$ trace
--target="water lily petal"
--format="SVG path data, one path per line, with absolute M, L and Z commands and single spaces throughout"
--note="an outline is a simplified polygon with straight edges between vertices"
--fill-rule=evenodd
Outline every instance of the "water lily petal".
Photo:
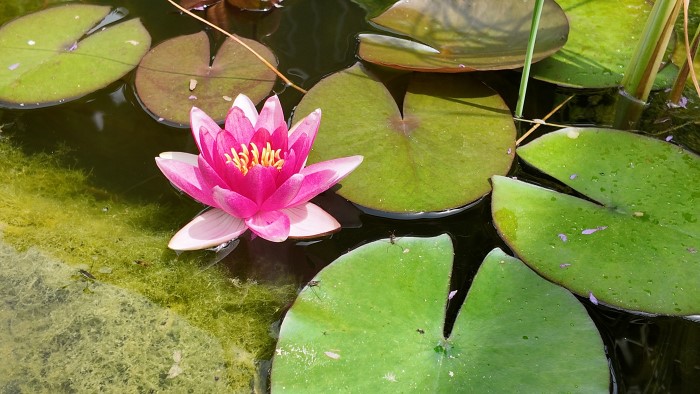
M 275 190 L 272 194 L 260 207 L 261 210 L 268 211 L 278 210 L 287 207 L 289 203 L 298 193 L 301 187 L 304 176 L 300 174 L 294 174 Z
M 198 250 L 213 247 L 236 238 L 245 231 L 247 228 L 243 220 L 229 215 L 224 211 L 215 208 L 207 211 L 196 217 L 175 234 L 169 242 L 168 247 L 175 250 Z
M 255 165 L 248 171 L 243 180 L 243 184 L 238 186 L 235 190 L 256 202 L 259 207 L 273 194 L 276 189 L 275 177 L 279 171 L 273 167 L 266 167 L 259 165 Z
M 297 151 L 298 155 L 306 157 L 308 154 L 308 150 L 313 143 L 314 140 L 318 131 L 321 119 L 321 110 L 317 109 L 306 117 L 295 124 L 289 131 L 289 139 L 288 143 L 291 149 L 293 148 Z M 304 145 L 308 146 L 307 150 L 302 152 L 296 145 L 298 139 L 305 134 L 307 139 Z
M 258 204 L 248 198 L 247 197 L 233 191 L 221 188 L 216 185 L 213 189 L 213 198 L 220 208 L 225 211 L 230 215 L 240 218 L 249 218 L 258 212 Z
M 297 168 L 297 162 L 295 150 L 291 150 L 285 155 L 284 159 L 284 163 L 281 169 L 277 175 L 276 180 L 277 185 L 281 185 L 283 183 L 291 176 L 299 172 L 299 168 Z
M 283 127 L 286 132 L 286 123 L 282 107 L 276 94 L 267 99 L 263 107 L 255 124 L 255 130 L 264 129 L 271 133 Z
M 197 174 L 198 168 L 187 162 L 159 157 L 156 157 L 156 164 L 166 177 L 174 186 L 201 203 L 208 205 L 215 205 L 209 190 L 203 187 Z
M 232 107 L 228 112 L 225 123 L 225 131 L 230 134 L 231 139 L 234 141 L 229 148 L 234 147 L 237 149 L 243 144 L 247 145 L 250 141 L 254 133 L 253 124 L 244 110 L 238 107 Z
M 305 175 L 301 189 L 295 198 L 288 205 L 293 206 L 308 201 L 315 196 L 331 187 L 346 176 L 358 166 L 363 161 L 363 156 L 349 156 L 351 157 L 340 158 L 313 164 L 301 170 L 301 174 Z
M 164 152 L 160 154 L 159 153 L 159 157 L 164 159 L 175 160 L 187 163 L 193 166 L 198 166 L 198 155 L 182 152 Z
M 221 129 L 217 123 L 203 111 L 195 106 L 190 111 L 190 121 L 192 133 L 200 152 L 203 150 L 200 141 L 200 134 L 208 134 L 214 137 L 219 133 Z
M 289 237 L 296 238 L 307 238 L 326 235 L 336 231 L 341 227 L 340 223 L 323 209 L 312 203 L 307 203 L 295 207 L 281 210 L 290 218 L 290 230 Z
M 215 185 L 223 188 L 227 188 L 227 184 L 225 180 L 220 176 L 220 172 L 217 172 L 202 156 L 198 156 L 198 167 L 199 171 L 195 173 L 197 173 L 199 177 L 200 183 L 205 191 L 207 189 L 212 189 Z
M 227 170 L 226 166 L 227 156 L 231 157 L 233 155 L 232 150 L 240 151 L 240 145 L 232 133 L 226 132 L 221 133 L 217 136 L 215 153 L 211 163 L 214 168 L 221 173 L 225 172 Z
M 244 94 L 239 94 L 234 101 L 232 107 L 236 107 L 241 109 L 246 117 L 252 125 L 256 125 L 258 118 L 258 113 L 254 103 Z
M 256 129 L 253 135 L 250 140 L 251 144 L 255 144 L 258 147 L 259 151 L 262 151 L 270 140 L 270 134 L 267 129 L 261 128 L 263 129 Z
M 287 215 L 279 211 L 269 211 L 267 212 L 261 212 L 245 220 L 246 224 L 251 231 L 257 235 L 272 242 L 281 242 L 287 239 L 290 231 L 290 220 Z

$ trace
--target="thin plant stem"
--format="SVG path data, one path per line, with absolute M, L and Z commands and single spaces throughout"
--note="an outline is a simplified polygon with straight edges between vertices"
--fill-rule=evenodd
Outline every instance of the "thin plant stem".
M 700 96 L 700 87 L 696 76 L 693 67 L 693 54 L 691 54 L 688 32 L 688 26 L 689 0 L 683 0 L 684 24 L 684 37 L 686 53 L 686 61 L 688 62 L 690 74 L 692 80 L 695 88 Z M 697 32 L 696 35 L 695 40 L 697 37 Z
M 522 73 L 518 99 L 516 106 L 515 115 L 516 118 L 521 118 L 522 116 L 525 99 L 533 54 L 535 45 L 538 27 L 542 12 L 544 0 L 536 0 L 535 6 L 533 12 L 533 16 L 528 44 L 523 71 Z
M 678 105 L 679 103 L 689 75 L 690 74 L 692 79 L 695 75 L 693 67 L 693 58 L 697 51 L 700 41 L 700 26 L 698 26 L 693 40 L 690 44 L 690 48 L 686 52 L 686 58 L 681 66 L 675 81 L 668 96 L 668 100 L 673 104 Z M 688 51 L 692 55 L 688 59 Z M 700 91 L 697 92 L 700 96 Z
M 532 120 L 521 118 L 512 118 L 516 121 L 528 123 L 536 125 L 542 125 L 562 128 L 571 127 L 571 125 L 566 125 L 554 123 L 545 122 L 544 120 L 540 119 Z
M 527 120 L 521 119 L 520 120 L 534 123 L 534 125 L 516 141 L 516 146 L 519 146 L 522 141 L 526 138 L 533 132 L 542 125 L 553 125 L 559 127 L 568 127 L 564 126 L 546 123 L 546 120 L 550 117 L 560 109 L 574 97 L 574 95 L 572 95 L 567 98 L 561 103 L 554 108 L 547 114 L 546 114 L 544 118 L 531 121 Z
M 241 45 L 255 56 L 267 67 L 271 70 L 289 86 L 299 91 L 304 94 L 308 92 L 307 91 L 293 83 L 287 78 L 273 65 L 249 46 L 232 34 L 212 23 L 200 17 L 179 5 L 173 0 L 166 0 L 180 11 L 201 22 L 215 29 Z
M 689 42 L 688 29 L 688 10 L 689 0 L 683 0 L 683 5 L 684 17 L 683 21 L 684 27 L 684 36 L 686 55 L 685 60 L 678 73 L 668 97 L 669 101 L 673 104 L 678 105 L 679 103 L 689 75 L 690 75 L 698 95 L 700 95 L 700 90 L 693 66 L 693 60 L 700 42 L 700 27 L 699 25 L 696 31 L 692 43 Z

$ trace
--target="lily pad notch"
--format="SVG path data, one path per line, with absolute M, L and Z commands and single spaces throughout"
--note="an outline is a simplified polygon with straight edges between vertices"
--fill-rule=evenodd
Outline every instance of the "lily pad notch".
M 310 163 L 360 154 L 365 158 L 361 166 L 341 182 L 338 194 L 358 205 L 371 210 L 400 216 L 426 212 L 439 212 L 464 207 L 479 199 L 491 191 L 489 179 L 493 174 L 505 174 L 511 166 L 515 150 L 515 127 L 509 110 L 499 95 L 472 76 L 416 73 L 410 77 L 403 101 L 403 108 L 399 108 L 391 93 L 378 77 L 358 63 L 350 68 L 334 74 L 320 81 L 304 96 L 295 113 L 308 113 L 320 107 L 324 113 L 321 126 L 309 159 Z
M 210 53 L 210 42 L 206 32 L 200 32 L 191 35 L 181 36 L 164 41 L 152 49 L 143 59 L 136 72 L 135 84 L 137 96 L 146 110 L 158 121 L 170 122 L 173 126 L 188 127 L 190 110 L 194 105 L 208 114 L 217 122 L 223 122 L 237 94 L 244 94 L 257 104 L 269 94 L 277 78 L 274 72 L 268 68 L 254 55 L 241 45 L 230 39 L 225 40 L 214 57 Z M 262 56 L 270 63 L 276 66 L 277 60 L 271 50 L 256 41 L 238 37 Z
M 500 176 L 493 177 L 492 212 L 494 223 L 501 237 L 520 258 L 544 277 L 583 297 L 587 297 L 613 307 L 652 314 L 684 316 L 700 314 L 700 291 L 696 283 L 700 274 L 700 225 L 697 208 L 700 203 L 697 181 L 700 177 L 700 157 L 673 144 L 619 130 L 567 128 L 543 136 L 518 149 L 517 153 L 524 161 L 586 196 L 587 200 Z
M 79 98 L 105 87 L 121 78 L 135 67 L 150 47 L 151 38 L 139 19 L 133 19 L 109 25 L 92 32 L 94 28 L 110 14 L 110 7 L 78 4 L 69 4 L 43 10 L 14 20 L 0 27 L 0 102 L 0 106 L 15 108 L 34 108 L 54 105 Z
M 557 391 L 608 392 L 609 370 L 598 332 L 581 304 L 567 291 L 542 279 L 518 260 L 496 249 L 487 256 L 479 270 L 448 338 L 443 333 L 453 254 L 452 242 L 447 234 L 432 238 L 403 238 L 392 243 L 381 240 L 362 246 L 341 257 L 324 269 L 303 289 L 282 323 L 272 371 L 272 392 L 334 392 L 351 390 L 358 392 L 457 392 L 467 387 L 477 390 L 498 392 L 531 391 Z

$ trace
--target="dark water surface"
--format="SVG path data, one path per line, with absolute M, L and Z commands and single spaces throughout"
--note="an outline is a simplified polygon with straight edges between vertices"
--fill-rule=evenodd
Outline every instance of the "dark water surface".
M 157 122 L 142 110 L 133 94 L 133 72 L 106 88 L 76 101 L 59 106 L 26 111 L 0 110 L 0 122 L 13 124 L 5 133 L 29 155 L 39 152 L 69 151 L 66 166 L 89 171 L 93 183 L 120 198 L 135 202 L 148 201 L 181 206 L 183 225 L 195 214 L 199 206 L 174 192 L 154 163 L 154 157 L 164 151 L 196 151 L 189 130 L 172 128 Z M 454 304 L 459 306 L 481 261 L 493 247 L 508 249 L 496 234 L 491 222 L 490 199 L 486 198 L 464 212 L 442 219 L 403 220 L 379 218 L 365 214 L 340 198 L 328 194 L 318 201 L 343 223 L 344 230 L 328 239 L 307 245 L 288 242 L 272 245 L 263 241 L 245 239 L 233 254 L 247 254 L 260 257 L 248 265 L 230 265 L 229 271 L 233 277 L 271 280 L 291 273 L 302 285 L 327 264 L 348 250 L 373 240 L 395 236 L 434 236 L 444 233 L 451 234 L 456 251 L 452 288 L 460 290 Z M 286 0 L 283 8 L 267 13 L 228 12 L 216 15 L 217 23 L 240 35 L 258 40 L 269 46 L 279 59 L 279 69 L 295 83 L 307 89 L 325 76 L 356 63 L 357 33 L 373 30 L 360 6 L 348 0 Z M 622 392 L 689 392 L 700 386 L 700 324 L 667 317 L 642 317 L 594 305 L 582 300 L 599 328 L 607 349 L 613 374 L 612 390 Z M 166 1 L 146 0 L 103 0 L 89 2 L 125 7 L 131 16 L 139 16 L 152 37 L 154 46 L 166 39 L 199 31 L 201 24 L 178 14 Z M 551 86 L 534 82 L 526 117 L 540 118 L 569 92 L 555 91 Z M 484 74 L 483 79 L 502 94 L 513 109 L 519 75 L 505 72 Z M 552 179 L 516 163 L 511 174 L 550 187 L 558 187 Z M 290 113 L 301 98 L 299 93 L 278 83 L 273 90 L 280 95 L 286 113 Z M 584 98 L 565 109 L 565 115 L 595 112 Z M 605 93 L 598 94 L 597 105 L 605 105 L 610 99 Z M 585 115 L 573 119 L 579 123 Z

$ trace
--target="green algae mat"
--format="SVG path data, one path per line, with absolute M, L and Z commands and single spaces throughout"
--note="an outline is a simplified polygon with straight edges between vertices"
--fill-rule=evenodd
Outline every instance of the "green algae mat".
M 95 382 L 79 382 L 92 376 L 107 382 L 116 369 L 129 365 L 110 386 L 134 388 L 143 387 L 145 391 L 187 392 L 186 387 L 212 387 L 201 392 L 215 392 L 220 386 L 231 392 L 248 391 L 257 378 L 257 362 L 270 358 L 274 347 L 269 331 L 280 309 L 292 299 L 295 286 L 283 283 L 257 283 L 253 281 L 233 281 L 223 268 L 217 266 L 204 270 L 211 253 L 177 255 L 166 248 L 167 241 L 183 217 L 165 205 L 121 201 L 118 197 L 94 186 L 83 172 L 62 167 L 63 153 L 27 155 L 12 145 L 9 139 L 1 139 L 0 145 L 0 238 L 20 254 L 3 249 L 0 288 L 0 303 L 12 306 L 2 310 L 0 344 L 14 343 L 12 348 L 2 347 L 1 356 L 19 366 L 11 371 L 0 370 L 0 392 L 16 392 L 15 388 L 30 392 L 57 392 L 53 386 L 37 386 L 42 363 L 65 365 L 65 371 L 47 369 L 52 375 L 42 380 L 69 382 L 78 392 L 99 392 Z M 55 260 L 49 261 L 36 255 L 20 257 L 29 250 L 37 250 Z M 45 332 L 24 332 L 29 327 L 39 330 L 44 326 Z M 94 276 L 95 281 L 80 273 L 80 268 Z M 56 260 L 64 262 L 71 268 L 57 265 Z M 204 357 L 210 361 L 199 363 L 197 357 Z M 146 370 L 157 371 L 155 376 L 146 374 Z M 51 354 L 47 360 L 41 358 L 43 353 Z
M 4 362 L 0 363 L 0 391 L 4 393 L 17 392 L 52 392 L 151 391 L 192 390 L 211 393 L 227 391 L 225 364 L 226 358 L 220 342 L 205 331 L 197 328 L 167 309 L 159 307 L 141 296 L 119 288 L 90 280 L 77 270 L 57 261 L 48 259 L 35 251 L 19 253 L 6 245 L 0 244 L 0 295 L 3 303 L 0 315 L 3 327 L 0 331 L 0 354 Z

